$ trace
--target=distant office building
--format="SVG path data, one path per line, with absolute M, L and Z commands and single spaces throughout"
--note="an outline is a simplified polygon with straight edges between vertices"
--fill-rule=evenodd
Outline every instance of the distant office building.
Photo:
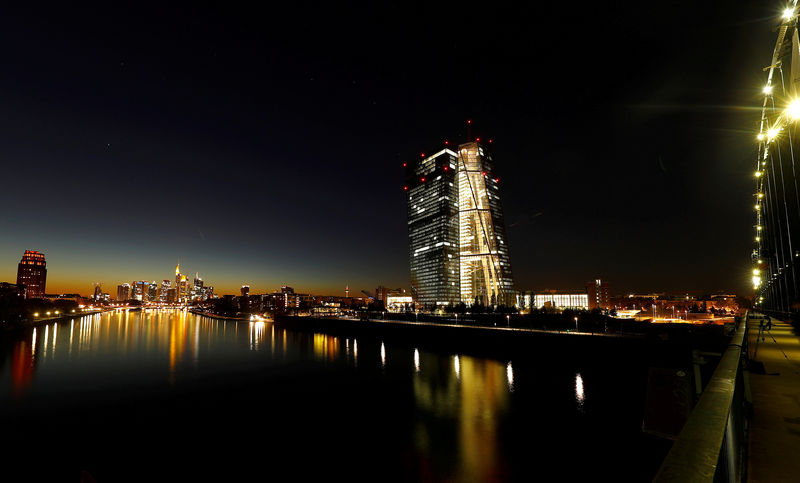
M 102 290 L 100 285 L 98 284 L 99 285 L 95 285 L 93 296 L 92 298 L 95 300 L 100 300 L 102 297 Z
M 34 298 L 41 297 L 45 294 L 46 278 L 47 273 L 46 266 L 46 262 L 44 254 L 34 250 L 26 250 L 18 266 L 17 281 L 17 285 L 24 286 L 26 298 Z
M 13 296 L 24 297 L 25 288 L 19 285 L 6 282 L 0 282 L 0 296 Z
M 412 297 L 408 295 L 388 295 L 386 301 L 386 309 L 390 312 L 404 312 L 413 310 L 415 305 Z
M 387 297 L 390 290 L 385 287 L 381 285 L 375 289 L 375 296 L 374 300 L 379 303 L 382 303 L 385 308 Z
M 149 283 L 145 281 L 134 281 L 132 284 L 132 288 L 131 299 L 138 300 L 144 302 L 148 301 L 149 289 Z
M 178 299 L 177 292 L 177 288 L 169 288 L 167 291 L 167 300 L 166 300 L 168 304 L 172 304 L 177 303 Z
M 586 284 L 586 288 L 588 296 L 590 310 L 598 308 L 607 310 L 611 308 L 608 282 L 602 281 L 599 278 Z
M 148 286 L 148 300 L 152 302 L 157 302 L 158 300 L 158 285 L 156 281 L 152 281 Z
M 158 301 L 161 303 L 167 303 L 168 299 L 168 292 L 171 287 L 171 281 L 167 279 L 163 279 L 160 285 L 158 293 Z
M 572 309 L 587 310 L 589 307 L 589 296 L 585 293 L 533 293 L 530 306 L 537 308 Z
M 176 265 L 175 274 L 176 302 L 181 303 L 185 302 L 188 297 L 189 293 L 189 283 L 187 277 L 180 272 L 180 264 Z
M 462 301 L 468 304 L 477 302 L 486 305 L 515 304 L 515 297 L 509 253 L 505 231 L 505 224 L 499 193 L 499 178 L 495 175 L 493 160 L 487 148 L 476 141 L 460 145 L 457 152 L 446 149 L 406 164 L 406 185 L 412 291 L 418 302 L 429 307 Z
M 130 284 L 126 283 L 117 286 L 117 292 L 117 298 L 116 296 L 117 301 L 126 301 L 130 299 L 131 292 L 131 288 Z
M 199 277 L 199 273 L 196 272 L 193 282 L 192 299 L 201 300 L 206 299 L 204 291 L 204 284 L 203 279 Z
M 246 297 L 249 296 L 249 292 L 250 288 L 249 285 L 244 285 L 242 286 L 241 287 L 241 295 L 242 297 Z
M 289 309 L 298 308 L 300 300 L 292 287 L 286 286 L 282 286 L 280 291 L 273 294 L 274 302 L 278 309 Z

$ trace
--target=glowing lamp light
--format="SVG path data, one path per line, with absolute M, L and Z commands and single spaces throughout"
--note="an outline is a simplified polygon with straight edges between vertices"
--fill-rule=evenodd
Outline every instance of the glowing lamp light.
M 760 285 L 761 281 L 761 278 L 758 276 L 753 276 L 752 279 L 754 287 L 756 287 L 756 288 Z
M 767 141 L 771 141 L 776 138 L 779 133 L 780 129 L 774 127 L 767 130 Z
M 34 317 L 38 317 L 39 315 L 38 311 L 37 313 L 34 313 L 33 315 Z
M 785 20 L 790 20 L 793 16 L 794 13 L 793 8 L 787 8 L 783 11 L 782 18 Z
M 764 194 L 763 196 L 763 193 L 758 193 L 757 197 L 760 199 L 763 198 Z
M 753 275 L 754 275 L 758 276 L 760 272 L 759 269 L 754 269 L 753 271 Z
M 759 210 L 760 209 L 760 205 L 758 204 L 755 205 L 755 210 Z
M 756 237 L 755 240 L 755 241 L 759 242 L 757 241 L 760 241 L 760 237 Z
M 765 139 L 765 137 L 763 133 L 759 133 L 757 136 L 757 140 L 761 141 Z
M 796 99 L 790 103 L 786 110 L 786 112 L 791 119 L 796 121 L 796 120 L 800 119 L 800 99 Z
M 759 225 L 755 228 L 757 228 L 757 231 L 761 231 L 762 229 L 762 227 L 763 226 Z
M 755 174 L 756 177 L 760 177 L 762 174 L 762 172 L 760 171 L 756 171 Z
M 772 90 L 772 86 L 770 84 L 766 84 L 762 90 L 762 91 L 764 94 L 768 95 L 770 94 Z

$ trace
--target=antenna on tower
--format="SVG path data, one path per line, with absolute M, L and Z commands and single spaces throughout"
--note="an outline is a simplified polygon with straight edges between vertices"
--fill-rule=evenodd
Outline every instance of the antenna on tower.
M 467 140 L 468 142 L 471 138 L 471 120 L 467 120 Z

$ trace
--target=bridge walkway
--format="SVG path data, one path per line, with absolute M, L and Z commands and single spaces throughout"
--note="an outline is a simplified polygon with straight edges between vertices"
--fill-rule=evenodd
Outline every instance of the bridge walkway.
M 799 481 L 800 476 L 800 339 L 791 324 L 772 318 L 772 327 L 770 331 L 759 332 L 761 319 L 752 312 L 749 321 L 749 358 L 757 362 L 751 365 L 750 380 L 754 414 L 750 428 L 750 441 L 748 471 L 748 481 L 755 482 Z

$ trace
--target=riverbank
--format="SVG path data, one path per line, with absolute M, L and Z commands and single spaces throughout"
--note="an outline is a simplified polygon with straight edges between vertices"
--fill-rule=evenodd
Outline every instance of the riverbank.
M 691 351 L 695 349 L 718 352 L 725 348 L 728 339 L 722 335 L 722 328 L 698 331 L 696 327 L 672 327 L 671 337 L 663 337 L 663 332 L 654 332 L 646 335 L 597 332 L 585 332 L 549 330 L 498 326 L 494 327 L 435 322 L 422 322 L 370 319 L 366 320 L 354 319 L 287 316 L 275 316 L 276 327 L 294 330 L 317 332 L 346 337 L 365 337 L 378 340 L 388 340 L 420 347 L 430 347 L 503 358 L 513 354 L 526 354 L 534 352 L 548 358 L 558 357 L 579 358 L 631 358 L 651 361 L 655 364 L 683 364 L 691 359 Z M 676 337 L 675 333 L 681 333 L 682 337 Z
M 1 329 L 5 331 L 12 331 L 44 325 L 56 322 L 59 322 L 71 320 L 91 315 L 101 314 L 107 312 L 113 311 L 115 309 L 108 309 L 104 310 L 95 310 L 86 312 L 82 311 L 73 313 L 65 313 L 50 317 L 34 317 L 36 318 L 26 320 L 20 323 L 10 324 L 7 323 L 2 325 Z
M 251 321 L 250 315 L 243 317 L 233 317 L 220 315 L 202 311 L 198 310 L 189 309 L 188 312 L 197 315 L 212 318 L 225 320 L 244 321 Z M 261 321 L 266 321 L 267 319 L 262 318 Z

